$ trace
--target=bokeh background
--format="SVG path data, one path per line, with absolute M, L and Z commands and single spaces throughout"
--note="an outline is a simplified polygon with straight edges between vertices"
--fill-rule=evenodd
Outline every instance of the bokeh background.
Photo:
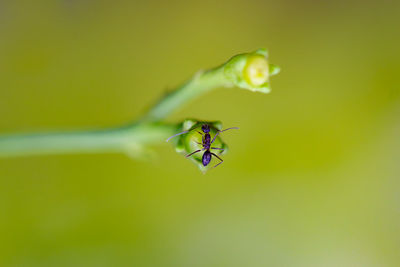
M 174 88 L 198 70 L 220 64 L 235 54 L 265 47 L 269 49 L 271 62 L 281 66 L 283 72 L 272 78 L 272 93 L 266 95 L 235 89 L 221 89 L 201 97 L 172 116 L 168 121 L 177 122 L 188 117 L 222 121 L 226 127 L 238 126 L 241 130 L 224 133 L 224 140 L 231 146 L 223 164 L 204 175 L 190 161 L 179 155 L 167 143 L 156 147 L 158 158 L 153 161 L 135 161 L 121 154 L 40 156 L 0 160 L 0 266 L 255 266 L 400 266 L 400 92 L 398 79 L 400 68 L 400 1 L 255 1 L 125 1 L 55 0 L 49 1 L 0 1 L 0 133 L 53 130 L 90 129 L 121 125 L 137 117 L 163 93 Z

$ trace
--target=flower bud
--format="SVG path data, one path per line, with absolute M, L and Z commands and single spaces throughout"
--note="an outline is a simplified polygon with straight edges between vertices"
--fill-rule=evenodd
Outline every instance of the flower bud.
M 201 150 L 201 151 L 192 155 L 188 158 L 203 172 L 205 172 L 217 163 L 218 163 L 218 159 L 213 158 L 209 165 L 205 167 L 202 163 L 202 157 L 204 153 L 202 142 L 202 133 L 204 136 L 204 132 L 202 130 L 202 125 L 207 124 L 210 128 L 210 135 L 212 140 L 218 131 L 222 130 L 222 124 L 218 121 L 211 122 L 192 120 L 194 119 L 186 119 L 182 124 L 182 132 L 189 131 L 174 138 L 174 141 L 173 141 L 176 151 L 186 156 L 194 151 Z M 212 147 L 221 148 L 225 150 L 216 150 L 210 151 L 218 155 L 224 155 L 227 151 L 227 146 L 222 140 L 219 134 L 213 143 L 212 142 Z
M 261 49 L 251 53 L 241 54 L 236 56 L 232 58 L 225 64 L 224 68 L 224 72 L 227 78 L 236 86 L 245 89 L 266 93 L 270 91 L 269 81 L 269 77 L 278 73 L 280 69 L 276 66 L 269 63 L 267 58 L 268 56 L 267 50 Z
M 251 85 L 255 87 L 258 87 L 263 85 L 268 81 L 269 75 L 269 66 L 267 60 L 264 56 L 260 55 L 254 55 L 247 60 L 247 63 L 243 71 L 243 75 L 246 81 Z

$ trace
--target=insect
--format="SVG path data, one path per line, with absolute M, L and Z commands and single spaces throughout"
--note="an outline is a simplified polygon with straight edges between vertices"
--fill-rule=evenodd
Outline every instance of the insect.
M 202 143 L 195 142 L 197 143 L 203 147 L 202 149 L 199 149 L 186 155 L 187 158 L 198 152 L 204 151 L 202 158 L 202 163 L 205 168 L 211 161 L 213 155 L 214 156 L 220 160 L 220 162 L 211 168 L 214 168 L 221 164 L 223 161 L 219 156 L 209 150 L 218 150 L 222 151 L 220 153 L 224 151 L 224 149 L 223 148 L 211 147 L 212 144 L 220 133 L 231 129 L 239 129 L 238 127 L 234 127 L 228 128 L 224 130 L 218 130 L 213 139 L 211 140 L 210 130 L 210 126 L 207 124 L 203 124 L 201 127 L 202 132 L 198 131 L 198 133 L 202 135 Z M 172 138 L 176 136 L 184 134 L 189 132 L 190 131 L 185 131 L 174 135 L 170 137 L 166 140 L 167 142 Z

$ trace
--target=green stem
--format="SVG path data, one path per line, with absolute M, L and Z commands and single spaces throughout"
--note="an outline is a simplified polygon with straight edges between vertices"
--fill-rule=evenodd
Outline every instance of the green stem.
M 69 153 L 102 152 L 111 152 L 121 148 L 124 141 L 124 137 L 117 132 L 111 131 L 88 131 L 86 132 L 54 133 L 44 133 L 21 135 L 4 136 L 0 138 L 0 157 L 11 157 L 27 155 L 50 154 L 54 154 L 58 153 L 63 154 Z
M 172 113 L 193 99 L 207 92 L 219 87 L 232 87 L 233 85 L 224 75 L 223 66 L 203 72 L 197 73 L 193 78 L 183 85 L 174 91 L 168 94 L 149 111 L 143 118 L 144 121 L 159 121 L 167 117 Z
M 171 93 L 165 96 L 144 115 L 140 120 L 126 126 L 102 130 L 76 132 L 44 133 L 17 135 L 6 135 L 0 136 L 0 157 L 12 157 L 28 155 L 53 154 L 78 153 L 124 152 L 132 156 L 139 156 L 146 152 L 145 145 L 162 142 L 167 138 L 181 130 L 182 124 L 170 125 L 161 123 L 161 121 L 189 101 L 218 87 L 231 87 L 235 86 L 253 91 L 269 92 L 269 76 L 277 73 L 279 69 L 275 66 L 267 64 L 267 50 L 258 50 L 254 52 L 237 55 L 219 67 L 198 73 L 190 80 Z
M 0 157 L 11 157 L 35 155 L 61 154 L 80 153 L 124 152 L 132 156 L 141 156 L 134 154 L 144 152 L 144 145 L 148 144 L 159 143 L 175 133 L 179 129 L 178 125 L 173 125 L 149 123 L 137 124 L 122 128 L 102 130 L 69 132 L 10 135 L 0 136 Z

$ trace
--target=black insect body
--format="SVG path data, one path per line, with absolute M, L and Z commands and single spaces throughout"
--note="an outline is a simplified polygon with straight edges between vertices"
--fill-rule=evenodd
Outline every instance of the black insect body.
M 202 132 L 198 131 L 198 133 L 202 135 L 202 143 L 197 143 L 201 145 L 202 145 L 203 148 L 195 151 L 185 156 L 189 157 L 196 153 L 203 151 L 205 151 L 202 157 L 202 163 L 205 167 L 211 162 L 212 156 L 214 156 L 220 160 L 220 162 L 211 168 L 214 168 L 221 164 L 223 161 L 219 156 L 209 150 L 219 150 L 223 151 L 224 149 L 221 148 L 211 147 L 211 145 L 219 134 L 220 133 L 230 129 L 239 129 L 236 127 L 234 127 L 223 130 L 217 132 L 213 139 L 211 140 L 210 130 L 210 126 L 207 124 L 203 124 L 201 128 Z M 184 131 L 184 132 L 174 135 L 167 139 L 168 142 L 172 137 L 174 137 L 188 132 L 190 131 Z

